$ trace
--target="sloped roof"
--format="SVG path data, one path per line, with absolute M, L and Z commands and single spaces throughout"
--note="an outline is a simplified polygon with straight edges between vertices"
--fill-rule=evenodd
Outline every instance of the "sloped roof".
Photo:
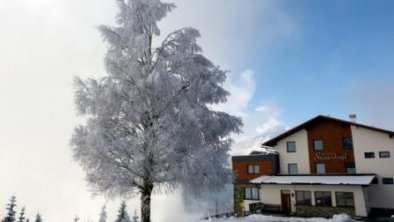
M 267 141 L 262 144 L 264 146 L 275 146 L 278 141 L 284 138 L 297 132 L 298 131 L 308 127 L 320 121 L 324 120 L 328 120 L 338 122 L 343 124 L 347 124 L 372 130 L 380 132 L 389 134 L 390 136 L 394 136 L 394 131 L 392 131 L 384 129 L 366 125 L 355 122 L 343 120 L 327 116 L 319 115 L 315 117 L 291 129 Z
M 370 185 L 375 177 L 375 175 L 278 175 L 276 176 L 262 176 L 254 179 L 250 181 L 251 183 L 262 184 L 279 184 L 310 185 Z

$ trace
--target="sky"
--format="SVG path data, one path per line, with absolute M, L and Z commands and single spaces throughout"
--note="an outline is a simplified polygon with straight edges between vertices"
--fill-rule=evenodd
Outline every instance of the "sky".
M 271 136 L 320 114 L 346 119 L 350 113 L 356 113 L 359 122 L 388 129 L 394 129 L 394 61 L 394 2 L 389 0 L 321 0 L 317 1 L 251 0 L 174 0 L 178 8 L 171 13 L 159 24 L 163 35 L 181 27 L 191 26 L 200 30 L 202 36 L 199 42 L 208 58 L 229 72 L 224 87 L 232 94 L 226 104 L 221 104 L 217 108 L 241 117 L 244 122 L 243 134 L 233 136 L 237 142 L 258 136 Z M 84 119 L 77 116 L 73 100 L 73 77 L 99 77 L 105 75 L 103 59 L 107 46 L 95 27 L 102 24 L 113 25 L 116 12 L 115 0 L 0 0 L 0 105 L 0 216 L 11 194 L 17 195 L 19 207 L 25 205 L 30 218 L 40 211 L 45 221 L 69 222 L 77 215 L 84 221 L 96 221 L 102 205 L 107 204 L 110 221 L 114 218 L 120 200 L 108 200 L 101 196 L 92 198 L 84 179 L 84 173 L 77 163 L 73 161 L 69 143 L 73 128 Z M 202 216 L 210 204 L 202 201 L 185 200 L 179 192 L 169 195 L 156 195 L 153 199 L 153 221 L 183 221 Z M 138 199 L 128 201 L 130 214 L 138 207 Z

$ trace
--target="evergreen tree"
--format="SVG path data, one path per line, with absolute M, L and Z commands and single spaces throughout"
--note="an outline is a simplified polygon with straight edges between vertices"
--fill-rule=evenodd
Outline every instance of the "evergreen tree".
M 115 222 L 131 222 L 130 219 L 129 215 L 128 215 L 127 211 L 126 207 L 127 208 L 125 201 L 124 200 L 121 204 L 120 208 L 118 212 L 119 212 L 117 219 L 116 218 Z
M 138 215 L 137 217 L 137 212 L 135 210 L 134 215 L 132 218 L 132 222 L 139 222 L 138 218 L 139 219 Z
M 7 213 L 6 217 L 1 221 L 3 222 L 14 222 L 16 221 L 15 214 L 16 216 L 16 212 L 14 208 L 16 207 L 16 197 L 15 195 L 11 197 L 10 202 L 11 203 L 8 203 L 6 208 L 7 212 Z
M 24 206 L 21 210 L 20 215 L 18 221 L 19 222 L 25 222 L 26 221 L 25 214 L 25 208 Z
M 107 218 L 106 206 L 104 205 L 101 210 L 101 212 L 99 216 L 99 222 L 106 222 Z
M 41 213 L 37 213 L 36 217 L 35 222 L 42 222 L 42 218 L 40 214 Z

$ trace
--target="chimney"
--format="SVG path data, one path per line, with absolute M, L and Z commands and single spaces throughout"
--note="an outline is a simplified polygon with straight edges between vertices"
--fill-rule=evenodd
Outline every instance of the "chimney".
M 350 121 L 355 123 L 357 119 L 357 115 L 355 114 L 350 114 L 349 117 Z

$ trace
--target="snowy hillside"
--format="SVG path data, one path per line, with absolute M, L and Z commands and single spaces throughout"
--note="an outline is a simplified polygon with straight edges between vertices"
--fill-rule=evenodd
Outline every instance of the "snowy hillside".
M 237 142 L 234 143 L 231 147 L 231 155 L 247 155 L 251 153 L 253 151 L 265 151 L 265 150 L 261 148 L 261 144 L 269 139 L 273 138 L 274 137 L 280 133 L 278 132 L 270 134 L 263 134 L 259 135 Z
M 272 216 L 262 215 L 252 215 L 248 217 L 244 218 L 229 218 L 209 219 L 205 221 L 211 221 L 232 222 L 355 222 L 348 215 L 344 214 L 340 214 L 338 215 L 334 215 L 333 218 L 329 219 L 319 218 L 309 218 L 287 217 Z

